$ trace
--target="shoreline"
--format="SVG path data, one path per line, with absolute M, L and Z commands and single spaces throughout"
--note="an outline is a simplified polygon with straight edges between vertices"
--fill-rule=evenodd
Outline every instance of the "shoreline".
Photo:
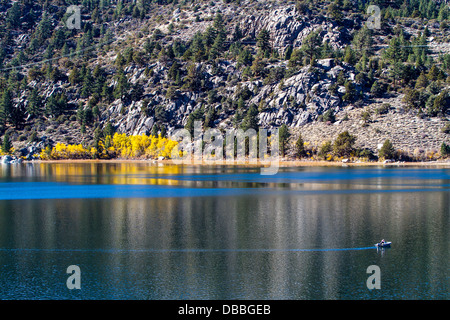
M 170 165 L 193 166 L 253 166 L 257 167 L 264 166 L 270 166 L 273 162 L 266 161 L 255 163 L 251 163 L 243 161 L 236 161 L 227 163 L 226 161 L 217 163 L 216 161 L 201 161 L 177 163 L 177 161 L 169 160 L 128 159 L 114 159 L 104 160 L 100 159 L 96 160 L 88 159 L 67 159 L 62 160 L 43 160 L 23 161 L 23 163 L 58 163 L 62 164 L 101 163 L 144 163 L 153 165 L 157 164 Z M 371 166 L 394 167 L 399 167 L 403 166 L 408 167 L 414 167 L 439 166 L 450 167 L 450 161 L 409 162 L 392 162 L 388 163 L 378 162 L 340 162 L 336 161 L 290 160 L 281 160 L 277 163 L 279 167 L 316 167 L 339 166 L 343 167 L 360 166 Z

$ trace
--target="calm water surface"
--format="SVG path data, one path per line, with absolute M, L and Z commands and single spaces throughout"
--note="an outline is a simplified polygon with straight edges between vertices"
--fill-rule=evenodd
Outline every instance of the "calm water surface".
M 283 168 L 275 176 L 260 176 L 258 168 L 232 167 L 157 166 L 145 163 L 97 163 L 59 164 L 0 165 L 0 299 L 449 299 L 449 269 L 450 168 L 317 167 Z M 367 268 L 372 264 L 381 268 L 381 290 L 367 290 Z M 77 264 L 81 270 L 81 290 L 68 290 L 66 268 Z M 378 252 L 372 245 L 383 238 L 392 242 L 392 248 Z

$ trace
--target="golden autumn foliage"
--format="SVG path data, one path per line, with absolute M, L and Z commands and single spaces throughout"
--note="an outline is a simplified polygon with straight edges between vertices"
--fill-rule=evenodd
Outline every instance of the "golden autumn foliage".
M 8 153 L 3 152 L 0 148 L 0 157 L 7 155 L 14 154 L 16 150 L 14 149 L 16 148 L 11 148 L 10 152 Z
M 81 145 L 66 145 L 62 143 L 58 143 L 52 149 L 48 148 L 41 151 L 40 158 L 44 160 L 83 159 L 100 159 L 120 158 L 125 159 L 148 158 L 156 158 L 160 157 L 169 158 L 172 152 L 177 146 L 177 142 L 161 136 L 149 136 L 145 135 L 128 136 L 124 134 L 115 133 L 113 137 L 108 136 L 103 140 L 99 141 L 97 148 L 92 147 L 86 148 Z
M 90 159 L 91 155 L 89 151 L 82 146 L 81 144 L 77 145 L 66 145 L 62 143 L 57 143 L 55 147 L 49 152 L 49 148 L 43 149 L 40 155 L 41 159 L 48 160 L 71 159 Z
M 128 158 L 138 158 L 142 157 L 149 158 L 156 158 L 161 157 L 170 158 L 173 149 L 177 146 L 178 142 L 159 136 L 149 136 L 145 135 L 133 136 L 128 136 L 124 134 L 115 133 L 112 139 L 112 146 L 109 151 L 115 152 L 118 157 L 127 159 Z

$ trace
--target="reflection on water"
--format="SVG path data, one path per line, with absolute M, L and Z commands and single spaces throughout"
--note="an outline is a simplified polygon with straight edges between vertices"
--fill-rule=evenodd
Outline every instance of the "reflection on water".
M 256 168 L 151 166 L 146 164 L 93 164 L 40 164 L 17 166 L 3 166 L 0 198 L 7 199 L 7 186 L 16 193 L 21 191 L 10 187 L 21 183 L 30 186 L 23 200 L 0 200 L 0 298 L 119 299 L 448 299 L 449 226 L 450 208 L 449 197 L 450 169 L 320 168 L 282 168 L 277 176 L 261 178 Z M 92 198 L 73 197 L 68 199 L 33 196 L 42 194 L 42 183 L 50 184 L 52 190 L 61 189 L 61 193 L 76 192 L 70 187 L 91 187 L 106 186 L 103 192 L 111 192 L 116 185 L 140 188 L 148 187 L 162 196 L 153 197 L 133 197 L 131 193 L 112 198 L 105 195 Z M 393 247 L 380 253 L 376 250 L 338 251 L 281 251 L 287 249 L 358 248 L 371 246 L 382 238 L 392 241 Z M 82 290 L 70 292 L 66 287 L 66 268 L 74 263 L 82 269 Z M 382 289 L 369 291 L 366 286 L 366 268 L 374 264 L 381 267 Z M 189 190 L 191 195 L 182 194 L 182 190 Z M 212 190 L 209 194 L 201 193 L 204 189 Z M 226 193 L 229 189 L 243 192 Z

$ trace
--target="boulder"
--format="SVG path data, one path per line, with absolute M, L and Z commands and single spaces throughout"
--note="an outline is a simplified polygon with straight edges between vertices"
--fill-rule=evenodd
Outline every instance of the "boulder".
M 6 164 L 12 163 L 10 162 L 14 159 L 11 156 L 7 155 L 3 156 L 1 159 L 1 163 Z

